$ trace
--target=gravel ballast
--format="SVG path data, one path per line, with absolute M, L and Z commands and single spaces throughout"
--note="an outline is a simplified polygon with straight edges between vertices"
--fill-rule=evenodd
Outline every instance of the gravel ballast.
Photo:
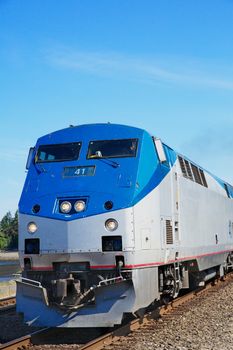
M 149 350 L 190 350 L 194 349 L 205 350 L 233 350 L 233 314 L 232 310 L 233 304 L 233 282 L 215 292 L 211 291 L 204 295 L 198 297 L 185 305 L 181 314 L 171 315 L 163 320 L 154 321 L 148 328 L 146 327 L 132 333 L 126 339 L 106 348 L 113 350 L 117 349 L 142 350 L 144 349 Z
M 203 295 L 198 296 L 193 300 L 178 308 L 175 312 L 175 314 L 171 314 L 160 320 L 154 321 L 138 330 L 123 338 L 114 344 L 106 347 L 106 349 L 111 350 L 127 349 L 131 350 L 189 350 L 193 349 L 206 350 L 233 350 L 233 314 L 232 310 L 233 302 L 233 282 L 230 284 L 223 284 L 221 288 L 211 290 Z M 0 320 L 1 337 L 0 342 L 3 342 L 24 334 L 31 332 L 32 328 L 24 326 L 21 317 L 17 316 L 12 313 L 10 317 L 6 315 L 1 315 Z M 79 349 L 78 345 L 39 345 L 31 347 L 33 349 Z

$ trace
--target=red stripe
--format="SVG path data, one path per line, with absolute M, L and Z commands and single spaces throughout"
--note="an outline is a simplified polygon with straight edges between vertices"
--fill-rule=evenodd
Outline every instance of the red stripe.
M 175 260 L 171 260 L 171 262 L 183 260 L 191 260 L 191 259 L 203 257 L 208 256 L 216 255 L 225 253 L 233 251 L 231 250 L 223 250 L 223 251 L 208 253 L 203 254 L 196 256 L 192 256 L 181 258 L 179 258 Z
M 167 262 L 153 262 L 149 263 L 135 264 L 125 265 L 125 268 L 135 268 L 144 267 L 157 266 L 164 265 L 169 263 L 173 263 L 179 261 L 183 261 L 197 259 L 203 257 L 221 254 L 233 251 L 231 250 L 223 250 L 223 251 L 208 253 L 203 254 L 194 256 L 190 256 L 179 258 L 175 260 L 170 260 Z M 114 268 L 117 266 L 115 265 L 93 265 L 89 267 L 92 269 L 105 269 Z M 49 266 L 42 266 L 40 267 L 36 266 L 38 267 L 34 267 L 31 269 L 37 271 L 46 270 L 53 270 L 53 267 Z
M 95 269 L 106 268 L 114 268 L 117 266 L 115 265 L 94 265 L 90 266 L 91 269 Z
M 129 265 L 125 265 L 125 268 L 130 268 L 143 267 L 156 266 L 163 265 L 166 263 L 160 262 L 155 262 L 153 263 L 137 264 Z
M 43 271 L 41 270 L 45 271 L 49 270 L 52 271 L 53 269 L 53 267 L 51 266 L 42 266 L 38 267 L 39 266 L 35 267 L 32 267 L 32 270 L 37 271 Z
M 146 263 L 144 264 L 126 265 L 125 267 L 128 268 L 142 267 L 153 266 L 157 266 L 166 264 L 171 263 L 173 263 L 178 261 L 182 261 L 191 260 L 203 257 L 215 255 L 221 254 L 233 251 L 231 250 L 225 250 L 223 251 L 215 252 L 211 253 L 207 253 L 195 256 L 190 256 L 176 259 L 172 260 L 169 260 L 167 263 L 163 262 Z
M 32 270 L 36 271 L 40 271 L 44 270 L 42 271 L 51 270 L 52 272 L 53 268 L 54 267 L 49 266 L 36 266 L 31 268 L 33 269 Z M 115 265 L 95 265 L 90 267 L 93 269 L 109 268 L 114 268 L 117 266 Z

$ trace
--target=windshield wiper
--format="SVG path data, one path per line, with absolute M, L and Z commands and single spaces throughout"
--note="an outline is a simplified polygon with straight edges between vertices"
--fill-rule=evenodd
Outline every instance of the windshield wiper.
M 107 164 L 112 166 L 112 167 L 116 168 L 120 166 L 120 164 L 115 161 L 110 160 L 105 158 L 104 159 L 102 158 L 96 158 L 100 160 L 101 160 Z
M 91 155 L 90 158 L 92 159 L 96 159 L 101 160 L 105 163 L 112 166 L 112 167 L 116 168 L 120 166 L 120 164 L 115 161 L 105 158 L 103 158 L 101 151 L 96 151 L 95 154 Z
M 95 155 L 94 155 L 89 158 L 91 159 L 96 159 L 100 160 L 105 163 L 115 168 L 119 167 L 121 165 L 115 161 L 113 161 L 109 159 L 103 158 L 99 156 Z

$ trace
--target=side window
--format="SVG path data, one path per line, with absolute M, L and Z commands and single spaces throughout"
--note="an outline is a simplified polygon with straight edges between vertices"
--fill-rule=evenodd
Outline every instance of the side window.
M 26 165 L 26 169 L 28 170 L 31 163 L 33 159 L 33 156 L 35 149 L 36 148 L 32 147 L 29 149 L 29 152 Z

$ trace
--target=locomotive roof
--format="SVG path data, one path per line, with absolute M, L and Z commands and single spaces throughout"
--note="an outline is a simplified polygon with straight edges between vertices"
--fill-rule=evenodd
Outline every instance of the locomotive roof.
M 75 126 L 71 126 L 67 128 L 62 129 L 43 136 L 38 139 L 38 143 L 46 142 L 49 143 L 67 141 L 67 137 L 71 143 L 75 139 L 77 142 L 77 137 L 84 139 L 88 135 L 88 140 L 102 138 L 111 139 L 136 137 L 140 138 L 146 131 L 142 129 L 125 125 L 118 124 L 104 123 L 98 123 L 94 124 L 86 124 Z
M 95 123 L 91 124 L 87 124 L 72 126 L 59 130 L 53 132 L 45 135 L 39 138 L 37 144 L 39 145 L 45 143 L 47 144 L 67 142 L 67 138 L 71 142 L 77 141 L 77 139 L 91 141 L 89 140 L 107 139 L 105 140 L 113 139 L 136 138 L 142 138 L 144 133 L 149 134 L 146 130 L 139 128 L 131 126 L 119 124 L 105 123 Z M 176 154 L 181 156 L 191 162 L 205 171 L 215 178 L 222 187 L 226 184 L 230 193 L 231 197 L 233 197 L 233 186 L 228 183 L 212 173 L 191 160 L 188 157 L 184 156 L 178 152 L 175 152 Z M 173 149 L 166 145 L 169 148 L 174 151 Z

